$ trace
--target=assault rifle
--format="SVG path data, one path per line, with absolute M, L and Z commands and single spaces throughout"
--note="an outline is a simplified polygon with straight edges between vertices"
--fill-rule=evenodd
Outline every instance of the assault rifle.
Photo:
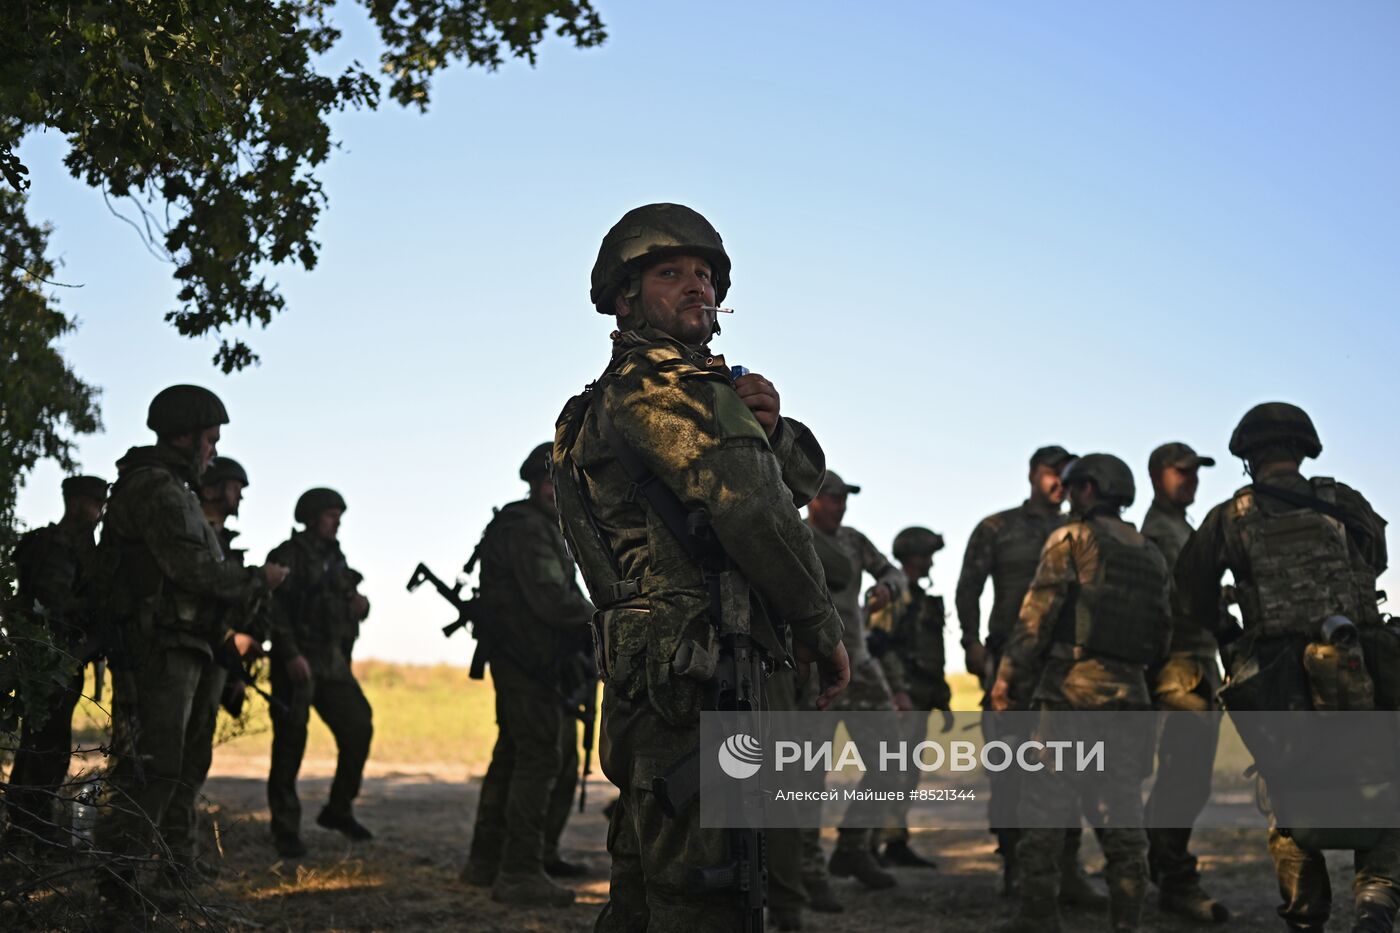
M 445 638 L 470 625 L 477 640 L 469 675 L 471 679 L 483 680 L 486 663 L 491 654 L 502 657 L 557 697 L 567 711 L 583 724 L 583 757 L 579 801 L 580 813 L 585 807 L 587 780 L 591 773 L 591 761 L 595 738 L 597 672 L 590 654 L 574 653 L 562 662 L 562 685 L 551 682 L 539 674 L 536 665 L 526 663 L 514 654 L 509 644 L 496 632 L 475 591 L 470 599 L 462 596 L 464 583 L 460 580 L 451 588 L 421 561 L 415 569 L 407 585 L 408 592 L 414 592 L 427 581 L 458 611 L 458 618 L 441 629 Z M 477 562 L 479 546 L 463 569 L 470 575 Z

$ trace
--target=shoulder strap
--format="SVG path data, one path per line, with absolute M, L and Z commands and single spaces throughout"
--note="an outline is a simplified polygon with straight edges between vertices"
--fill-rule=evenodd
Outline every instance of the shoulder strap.
M 1342 523 L 1349 533 L 1356 537 L 1369 538 L 1369 533 L 1357 523 L 1355 519 L 1333 501 L 1328 501 L 1316 495 L 1291 490 L 1265 483 L 1256 482 L 1252 485 L 1256 492 L 1266 495 L 1296 507 L 1310 509 L 1332 518 Z

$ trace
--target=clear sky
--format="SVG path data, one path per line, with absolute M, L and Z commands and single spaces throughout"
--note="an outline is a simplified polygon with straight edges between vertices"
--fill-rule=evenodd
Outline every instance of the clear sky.
M 847 518 L 884 548 L 903 525 L 926 524 L 949 538 L 934 570 L 935 589 L 951 597 L 966 538 L 979 518 L 1023 499 L 1028 454 L 1045 443 L 1124 456 L 1145 488 L 1147 453 L 1163 440 L 1184 440 L 1222 462 L 1204 473 L 1195 519 L 1246 481 L 1224 448 L 1235 421 L 1254 402 L 1284 398 L 1310 410 L 1326 448 L 1312 469 L 1361 488 L 1383 515 L 1398 516 L 1395 353 L 1400 297 L 1400 5 L 1385 0 L 1145 3 L 656 3 L 598 0 L 611 37 L 602 49 L 580 52 L 552 39 L 534 69 L 514 63 L 495 74 L 457 70 L 438 81 L 426 117 L 396 107 L 335 117 L 342 147 L 323 172 L 330 203 L 318 232 L 324 248 L 315 273 L 282 273 L 289 311 L 251 339 L 263 364 L 226 378 L 208 363 L 215 344 L 186 341 L 161 321 L 176 292 L 169 274 L 92 191 L 65 176 L 61 137 L 33 136 L 21 151 L 33 172 L 32 213 L 54 222 L 53 251 L 63 259 L 61 304 L 83 322 L 65 349 L 80 375 L 102 387 L 106 432 L 80 441 L 84 468 L 109 477 L 126 447 L 151 442 L 143 420 L 149 397 L 170 382 L 197 382 L 218 390 L 233 416 L 221 448 L 251 472 L 240 539 L 258 560 L 290 531 L 293 500 L 310 485 L 334 485 L 349 502 L 341 539 L 374 604 L 357 655 L 409 661 L 467 663 L 470 643 L 440 638 L 450 608 L 431 592 L 403 592 L 418 559 L 449 576 L 467 557 L 493 507 L 524 494 L 515 470 L 532 446 L 549 438 L 561 403 L 604 368 L 611 324 L 587 305 L 588 274 L 604 231 L 631 206 L 678 200 L 706 213 L 734 257 L 733 308 L 714 347 L 777 383 L 785 412 L 810 424 L 844 478 L 864 485 Z M 60 513 L 57 468 L 44 465 L 19 500 L 22 520 L 42 524 Z M 373 62 L 378 50 L 356 7 L 340 5 L 345 57 Z

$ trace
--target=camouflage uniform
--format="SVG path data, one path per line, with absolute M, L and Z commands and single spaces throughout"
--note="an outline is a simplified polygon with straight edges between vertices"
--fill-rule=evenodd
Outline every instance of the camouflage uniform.
M 598 931 L 671 931 L 731 933 L 742 923 L 734 892 L 696 893 L 689 886 L 690 873 L 730 860 L 725 831 L 700 827 L 697 805 L 674 818 L 665 817 L 650 790 L 653 780 L 695 749 L 706 684 L 713 675 L 714 630 L 708 616 L 710 601 L 700 567 L 641 496 L 603 435 L 593 405 L 603 405 L 620 435 L 687 508 L 706 510 L 715 534 L 732 562 L 770 611 L 788 624 L 795 639 L 828 658 L 840 638 L 840 621 L 822 584 L 822 571 L 796 507 L 816 492 L 825 460 L 807 427 L 785 417 L 770 439 L 736 393 L 725 361 L 705 348 L 686 345 L 643 323 L 614 334 L 613 362 L 591 392 L 570 400 L 559 417 L 553 459 L 556 490 L 568 476 L 582 488 L 624 588 L 615 602 L 599 598 L 603 570 L 579 561 L 600 609 L 600 638 L 606 678 L 601 719 L 600 761 L 605 774 L 622 791 L 609 825 L 608 847 L 613 860 L 609 902 L 597 924 Z M 558 505 L 576 557 L 589 523 L 561 492 Z
M 481 545 L 480 609 L 489 626 L 478 626 L 478 638 L 490 664 L 495 689 L 498 736 L 482 786 L 474 826 L 467 873 L 479 879 L 541 875 L 547 856 L 557 855 L 558 838 L 567 819 L 577 781 L 577 720 L 562 698 L 593 686 L 591 666 L 585 684 L 573 683 L 577 654 L 589 646 L 587 625 L 594 608 L 580 590 L 555 516 L 530 499 L 503 506 L 486 529 Z
M 224 560 L 218 538 L 189 487 L 196 475 L 190 455 L 163 444 L 132 449 L 118 462 L 119 478 L 112 491 L 99 548 L 99 576 L 112 585 L 105 595 L 109 614 L 124 630 L 124 649 L 111 659 L 114 670 L 113 743 L 120 755 L 109 779 L 111 808 L 97 826 L 98 847 L 121 855 L 148 852 L 150 826 L 164 827 L 172 798 L 186 776 L 187 747 L 201 687 L 212 665 L 213 647 L 229 634 L 222 624 L 227 612 L 244 612 L 269 591 L 261 571 Z M 108 885 L 112 894 L 125 895 L 123 884 Z
M 961 643 L 965 649 L 980 640 L 980 598 L 989 575 L 992 580 L 994 597 L 986 634 L 987 671 L 975 672 L 984 682 L 984 691 L 988 691 L 1036 570 L 1044 544 L 1052 532 L 1064 525 L 1066 518 L 1058 507 L 1042 506 L 1028 499 L 1017 507 L 984 518 L 974 530 L 966 549 L 955 595 L 955 605 L 962 632 Z M 1015 828 L 1022 776 L 1016 768 L 989 774 L 990 788 L 989 819 L 991 832 L 998 836 L 998 852 L 1006 862 L 1009 882 L 1019 833 Z M 1074 831 L 1068 841 L 1076 861 L 1080 834 Z M 996 720 L 988 716 L 984 721 L 984 737 L 990 741 L 998 735 L 986 733 Z M 1018 708 L 1024 708 L 1030 697 L 1012 697 Z
M 1193 825 L 1209 800 L 1219 728 L 1216 695 L 1221 685 L 1215 636 L 1188 618 L 1174 617 L 1170 652 L 1165 664 L 1150 673 L 1156 708 L 1179 713 L 1164 718 L 1157 750 L 1157 776 L 1147 802 L 1150 873 L 1166 898 L 1200 892 L 1197 860 L 1188 850 Z M 1171 569 L 1192 532 L 1183 507 L 1157 496 L 1143 519 L 1142 534 L 1156 545 Z M 1213 465 L 1215 461 L 1192 454 L 1198 465 Z M 1198 716 L 1179 715 L 1189 711 L 1209 714 Z
M 914 711 L 900 718 L 908 724 L 910 746 L 928 738 L 928 712 L 950 709 L 951 691 L 945 676 L 944 626 L 947 617 L 943 598 L 926 593 L 919 581 L 910 581 L 909 590 L 880 612 L 872 615 L 868 645 L 882 668 L 892 694 L 903 692 L 909 696 Z M 908 801 L 891 808 L 892 825 L 883 835 L 887 842 L 908 842 L 907 814 L 909 805 Z M 901 789 L 908 791 L 917 786 L 920 772 L 912 768 L 903 774 L 905 781 Z
M 17 572 L 18 604 L 25 612 L 42 606 L 56 648 L 75 656 L 80 652 L 86 627 L 85 601 L 78 594 L 81 583 L 90 566 L 95 548 L 92 531 L 70 524 L 56 523 L 28 532 L 19 540 L 13 556 Z M 26 715 L 22 725 L 6 795 L 11 829 L 64 841 L 51 825 L 54 796 L 66 781 L 72 748 L 72 716 L 83 689 L 83 668 L 74 660 L 66 680 L 51 696 L 46 720 L 35 726 Z
M 1292 494 L 1328 502 L 1346 522 L 1310 508 L 1303 508 L 1247 486 L 1209 512 L 1178 558 L 1175 574 L 1178 614 L 1220 635 L 1219 589 L 1224 570 L 1233 573 L 1246 635 L 1230 647 L 1230 669 L 1237 672 L 1253 658 L 1262 664 L 1282 653 L 1301 659 L 1306 644 L 1317 639 L 1321 619 L 1335 612 L 1349 616 L 1361 630 L 1364 644 L 1379 629 L 1380 617 L 1374 601 L 1376 576 L 1387 568 L 1385 522 L 1358 491 L 1326 478 L 1307 479 L 1295 471 L 1267 476 L 1267 484 Z M 1293 931 L 1322 931 L 1331 910 L 1331 890 L 1323 851 L 1304 847 L 1270 820 L 1269 845 L 1283 902 L 1278 912 Z M 1375 846 L 1354 850 L 1355 876 L 1353 891 L 1359 915 L 1366 915 L 1367 926 L 1358 921 L 1355 931 L 1389 930 L 1400 901 L 1400 830 L 1386 829 Z M 1280 579 L 1288 581 L 1286 600 L 1276 596 Z M 1289 544 L 1303 547 L 1290 554 Z
M 372 710 L 351 670 L 351 657 L 361 621 L 351 617 L 350 602 L 363 576 L 348 567 L 337 540 L 323 540 L 311 530 L 296 531 L 269 554 L 268 561 L 287 565 L 291 570 L 272 600 L 272 696 L 286 704 L 285 711 L 274 711 L 271 762 L 267 789 L 273 836 L 281 841 L 299 838 L 301 810 L 295 784 L 305 749 L 310 712 L 313 707 L 334 736 L 337 747 L 337 765 L 323 815 L 341 819 L 350 818 L 359 789 L 373 734 Z M 307 660 L 312 674 L 308 682 L 293 683 L 285 664 L 299 655 Z
M 869 652 L 861 606 L 863 573 L 888 587 L 895 598 L 907 600 L 907 582 L 902 572 L 861 532 L 844 524 L 831 535 L 816 528 L 808 519 L 816 552 L 822 563 L 826 582 L 844 627 L 842 638 L 850 658 L 851 678 L 849 687 L 828 710 L 832 712 L 893 712 L 892 694 L 881 665 Z M 874 827 L 885 824 L 888 803 L 855 801 L 848 806 L 838 833 L 837 851 L 845 858 L 864 858 L 870 847 Z M 885 727 L 875 726 L 870 717 L 843 719 L 864 760 L 877 760 L 878 742 L 898 730 L 892 715 Z M 822 884 L 829 870 L 820 845 L 820 829 L 802 829 L 804 883 L 810 886 Z M 815 679 L 810 677 L 798 697 L 803 709 L 815 711 Z M 861 779 L 860 788 L 869 789 L 886 776 L 873 769 Z M 833 481 L 855 493 L 860 487 L 848 487 L 829 470 L 822 486 L 824 492 Z M 815 782 L 822 776 L 813 772 Z
M 1144 668 L 1165 653 L 1170 630 L 1167 567 L 1159 552 L 1113 509 L 1100 506 L 1051 534 L 1000 666 L 998 677 L 1012 683 L 1012 696 L 1028 694 L 1043 715 L 1036 739 L 1060 738 L 1067 721 L 1046 715 L 1059 711 L 1147 710 L 1152 706 Z M 1024 823 L 1017 849 L 1021 919 L 1030 923 L 1014 929 L 1054 930 L 1066 829 L 1032 827 L 1077 824 L 1081 813 L 1096 826 L 1105 857 L 1114 930 L 1136 929 L 1147 882 L 1146 835 L 1142 827 L 1141 783 L 1150 769 L 1151 737 L 1127 733 L 1118 747 L 1132 746 L 1136 754 L 1113 755 L 1102 778 L 1047 769 L 1026 776 L 1019 812 Z M 1088 638 L 1076 633 L 1086 616 L 1093 624 Z

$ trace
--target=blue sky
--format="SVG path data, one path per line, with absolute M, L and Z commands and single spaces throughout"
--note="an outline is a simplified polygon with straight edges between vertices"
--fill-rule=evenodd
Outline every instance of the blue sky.
M 714 347 L 777 383 L 786 412 L 813 427 L 836 470 L 865 487 L 847 517 L 884 548 L 903 525 L 926 524 L 949 538 L 934 571 L 935 589 L 951 597 L 965 541 L 978 518 L 1022 500 L 1029 452 L 1047 442 L 1124 456 L 1145 488 L 1147 453 L 1163 440 L 1185 440 L 1222 463 L 1204 474 L 1195 518 L 1246 481 L 1224 448 L 1235 421 L 1252 403 L 1281 397 L 1307 407 L 1326 447 L 1313 469 L 1363 489 L 1383 516 L 1397 517 L 1394 350 L 1400 301 L 1400 5 L 1381 1 L 1200 3 L 599 3 L 611 38 L 597 51 L 548 42 L 535 69 L 514 62 L 495 74 L 457 70 L 438 80 L 427 116 L 397 109 L 337 115 L 319 268 L 280 274 L 290 310 L 251 340 L 263 364 L 226 378 L 208 363 L 215 344 L 184 340 L 160 320 L 176 292 L 168 273 L 91 190 L 65 176 L 61 137 L 31 136 L 21 152 L 33 171 L 32 214 L 54 222 L 52 251 L 63 260 L 61 302 L 83 325 L 65 347 L 79 374 L 102 387 L 106 432 L 80 441 L 83 466 L 106 476 L 127 446 L 148 442 L 143 413 L 152 394 L 171 382 L 200 382 L 220 392 L 233 415 L 222 446 L 251 472 L 241 539 L 258 559 L 290 531 L 292 502 L 309 485 L 334 485 L 350 502 L 341 537 L 374 605 L 357 654 L 398 660 L 468 662 L 470 644 L 440 638 L 446 603 L 402 588 L 420 558 L 446 576 L 462 564 L 495 506 L 524 493 L 514 471 L 531 446 L 548 438 L 562 402 L 603 369 L 611 323 L 587 306 L 588 275 L 602 234 L 629 207 L 663 199 L 701 209 L 722 233 L 734 259 L 733 315 Z M 21 519 L 40 524 L 60 512 L 57 468 L 43 465 L 20 497 Z M 378 48 L 355 7 L 336 8 L 348 40 L 335 56 L 373 62 Z

